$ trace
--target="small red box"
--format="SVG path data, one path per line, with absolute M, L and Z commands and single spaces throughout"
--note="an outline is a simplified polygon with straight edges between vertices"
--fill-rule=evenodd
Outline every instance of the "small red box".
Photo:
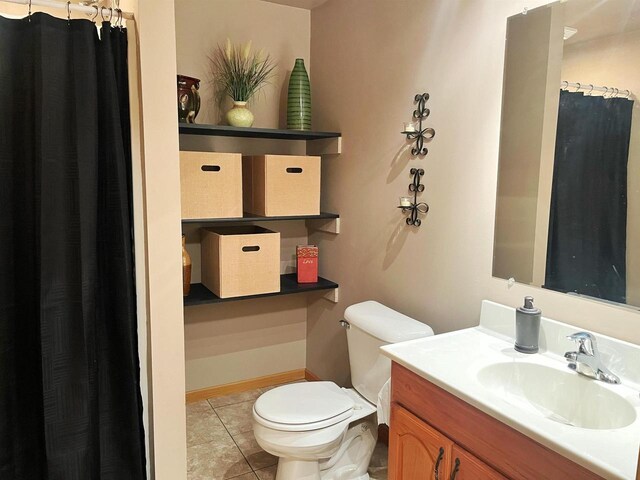
M 297 279 L 298 283 L 317 283 L 318 279 L 318 247 L 314 245 L 299 245 L 296 250 L 297 258 Z

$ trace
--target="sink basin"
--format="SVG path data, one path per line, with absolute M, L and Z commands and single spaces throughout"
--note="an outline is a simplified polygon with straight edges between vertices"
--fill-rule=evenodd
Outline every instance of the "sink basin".
M 490 390 L 512 405 L 525 409 L 554 421 L 580 428 L 602 430 L 623 428 L 633 423 L 636 418 L 635 409 L 626 399 L 602 385 L 597 381 L 569 371 L 565 371 L 538 364 L 522 362 L 504 362 L 488 365 L 480 370 L 477 377 L 481 385 Z

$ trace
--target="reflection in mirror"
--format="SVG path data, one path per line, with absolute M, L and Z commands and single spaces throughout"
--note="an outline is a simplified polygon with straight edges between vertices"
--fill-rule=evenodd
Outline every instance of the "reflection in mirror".
M 568 0 L 547 5 L 509 18 L 507 24 L 493 270 L 494 276 L 568 293 L 587 296 L 607 301 L 640 306 L 640 121 L 636 96 L 640 88 L 640 0 Z

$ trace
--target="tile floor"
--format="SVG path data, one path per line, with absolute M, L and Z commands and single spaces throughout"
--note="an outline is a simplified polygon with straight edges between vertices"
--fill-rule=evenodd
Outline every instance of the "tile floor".
M 258 396 L 272 387 L 259 389 L 201 401 L 187 405 L 187 436 L 188 480 L 274 480 L 276 475 L 277 458 L 262 450 L 257 443 L 252 433 L 252 406 Z M 369 472 L 372 480 L 387 480 L 387 450 L 385 445 L 379 443 L 372 459 Z

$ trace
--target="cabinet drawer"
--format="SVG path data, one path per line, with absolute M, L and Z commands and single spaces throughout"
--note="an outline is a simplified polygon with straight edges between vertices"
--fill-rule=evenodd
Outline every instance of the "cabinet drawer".
M 452 454 L 452 471 L 456 472 L 449 477 L 454 480 L 506 480 L 508 479 L 457 445 L 453 445 Z

